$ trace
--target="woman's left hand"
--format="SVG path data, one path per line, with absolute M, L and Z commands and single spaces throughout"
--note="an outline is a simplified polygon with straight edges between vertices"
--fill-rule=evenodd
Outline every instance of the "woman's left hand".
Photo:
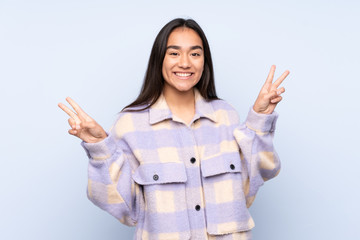
M 253 107 L 253 110 L 258 113 L 263 114 L 271 114 L 274 110 L 276 106 L 282 99 L 281 94 L 285 92 L 285 88 L 284 87 L 278 88 L 279 86 L 289 74 L 290 73 L 288 70 L 283 73 L 274 83 L 272 83 L 275 71 L 276 66 L 272 65 L 268 76 L 265 83 L 262 88 L 257 98 Z

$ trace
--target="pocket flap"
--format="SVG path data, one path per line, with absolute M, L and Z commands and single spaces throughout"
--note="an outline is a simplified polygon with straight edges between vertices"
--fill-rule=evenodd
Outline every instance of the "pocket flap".
M 226 173 L 230 173 L 241 172 L 241 166 L 240 153 L 238 152 L 233 152 L 229 153 L 224 153 L 215 157 L 214 157 L 204 160 L 201 161 L 201 169 L 203 177 L 207 177 L 221 174 Z
M 134 181 L 141 185 L 159 184 L 170 183 L 177 183 L 186 182 L 187 178 L 186 171 L 184 163 L 178 162 L 169 162 L 167 163 L 149 163 L 141 164 L 135 171 L 132 177 Z

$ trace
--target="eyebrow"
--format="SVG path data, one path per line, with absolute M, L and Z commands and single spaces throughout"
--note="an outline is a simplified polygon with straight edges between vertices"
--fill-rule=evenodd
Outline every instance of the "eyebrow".
M 181 47 L 176 45 L 171 45 L 166 48 L 167 49 L 171 49 L 169 48 L 173 49 L 176 49 L 177 50 L 181 49 Z M 203 49 L 201 46 L 197 45 L 196 45 L 191 47 L 190 46 L 190 50 L 193 50 L 198 49 L 203 50 Z

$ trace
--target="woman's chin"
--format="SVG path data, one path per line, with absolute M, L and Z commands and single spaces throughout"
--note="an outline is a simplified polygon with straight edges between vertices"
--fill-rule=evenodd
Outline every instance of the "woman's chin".
M 193 86 L 183 86 L 179 87 L 176 87 L 176 90 L 180 92 L 185 93 L 192 90 L 193 88 Z
M 171 89 L 174 91 L 178 92 L 185 93 L 193 89 L 194 86 L 190 85 L 176 85 L 174 86 L 175 85 L 171 86 Z

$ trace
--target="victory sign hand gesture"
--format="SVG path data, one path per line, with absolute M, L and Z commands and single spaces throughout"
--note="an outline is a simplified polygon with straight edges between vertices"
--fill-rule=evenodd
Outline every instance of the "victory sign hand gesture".
M 272 83 L 275 71 L 276 66 L 272 65 L 268 76 L 266 81 L 261 90 L 257 98 L 253 107 L 254 111 L 258 113 L 267 114 L 271 114 L 274 110 L 276 106 L 282 99 L 283 98 L 279 95 L 286 91 L 284 87 L 278 88 L 279 86 L 283 81 L 289 74 L 290 73 L 288 70 L 283 73 L 274 83 Z
M 103 128 L 94 120 L 82 110 L 78 104 L 69 97 L 67 97 L 66 100 L 72 107 L 75 111 L 75 112 L 68 108 L 68 107 L 61 103 L 58 104 L 59 107 L 71 117 L 68 120 L 69 124 L 71 128 L 68 132 L 73 135 L 81 139 L 85 142 L 90 143 L 95 143 L 101 141 L 107 137 L 107 135 Z

